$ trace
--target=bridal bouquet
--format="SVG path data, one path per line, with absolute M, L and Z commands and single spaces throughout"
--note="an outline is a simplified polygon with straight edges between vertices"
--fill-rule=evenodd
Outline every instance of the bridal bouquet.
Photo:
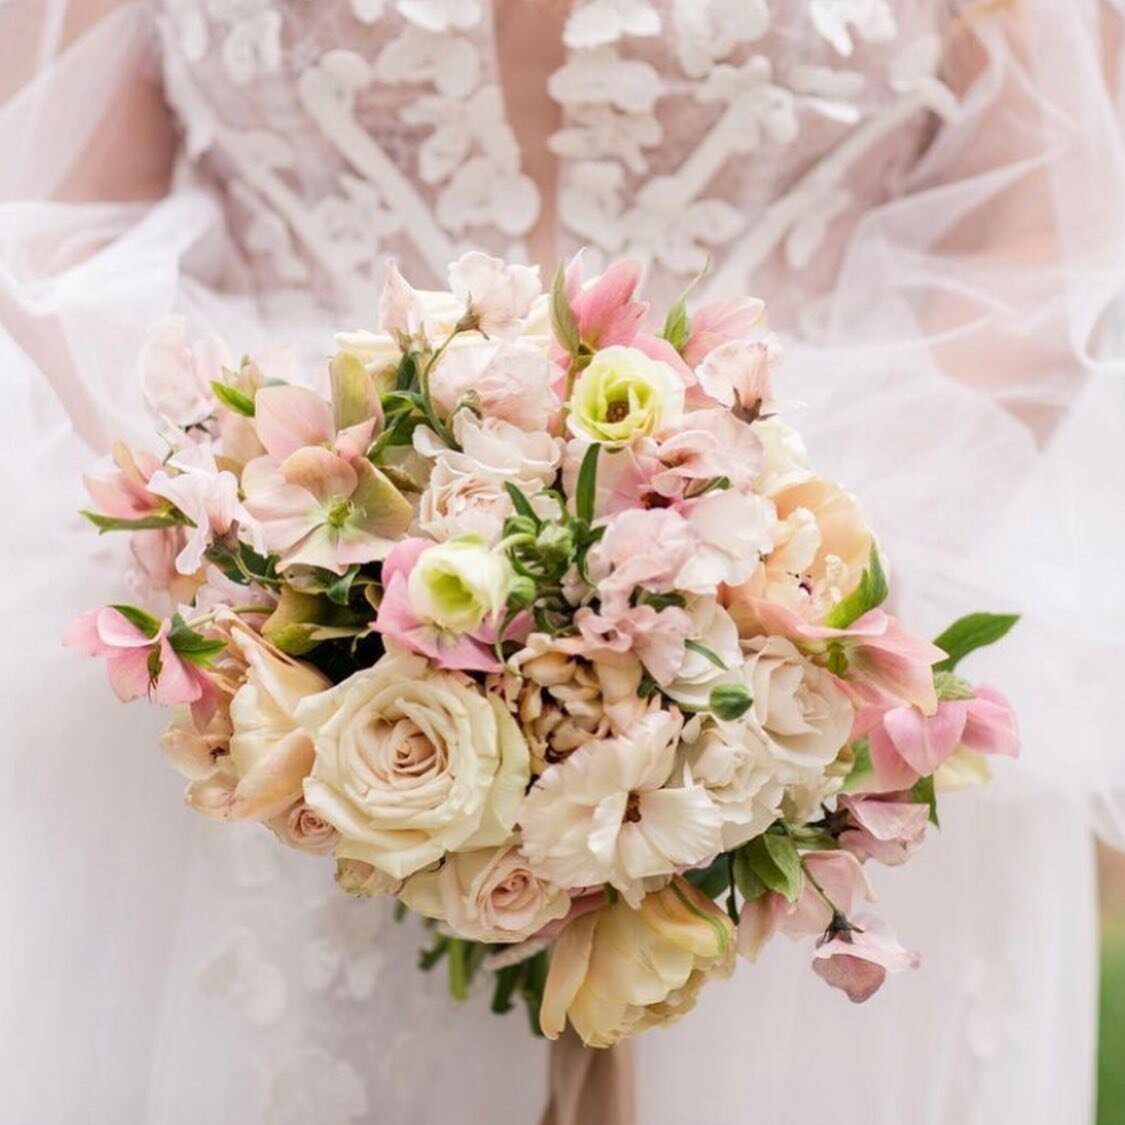
M 159 455 L 116 447 L 112 474 L 87 479 L 96 528 L 131 533 L 135 602 L 94 609 L 71 626 L 68 644 L 106 661 L 111 687 L 123 702 L 147 696 L 174 709 L 162 749 L 188 780 L 187 804 L 214 820 L 261 822 L 286 846 L 333 858 L 338 885 L 351 895 L 387 895 L 428 920 L 423 968 L 444 962 L 455 996 L 491 973 L 497 1012 L 524 998 L 541 1032 L 557 1038 L 568 1021 L 587 1044 L 600 1047 L 685 1014 L 707 977 L 729 973 L 736 951 L 753 960 L 773 934 L 808 940 L 813 970 L 856 1002 L 869 998 L 887 976 L 918 964 L 874 912 L 867 865 L 904 863 L 937 821 L 936 793 L 987 779 L 986 755 L 1018 753 L 1015 719 L 1002 695 L 957 676 L 958 660 L 1009 630 L 1015 618 L 974 613 L 928 643 L 886 612 L 886 567 L 854 496 L 813 472 L 798 434 L 780 419 L 771 383 L 781 356 L 759 300 L 735 299 L 689 311 L 681 299 L 655 332 L 631 262 L 584 281 L 579 258 L 541 296 L 537 271 L 469 252 L 450 268 L 450 292 L 417 292 L 388 264 L 379 329 L 338 335 L 325 395 L 290 380 L 292 361 L 281 351 L 231 360 L 218 340 L 190 343 L 179 319 L 155 328 L 142 357 L 145 391 L 168 448 Z

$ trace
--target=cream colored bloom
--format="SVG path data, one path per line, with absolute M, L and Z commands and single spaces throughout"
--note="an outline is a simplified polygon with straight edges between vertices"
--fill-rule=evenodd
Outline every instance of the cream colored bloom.
M 757 638 L 747 643 L 746 681 L 754 701 L 750 713 L 780 759 L 799 769 L 826 766 L 833 761 L 849 737 L 854 717 L 854 709 L 847 695 L 831 674 L 805 658 L 792 642 L 779 636 Z
M 399 896 L 406 905 L 424 915 L 444 922 L 456 936 L 487 943 L 512 943 L 526 940 L 551 922 L 563 918 L 570 909 L 570 897 L 564 890 L 539 878 L 534 874 L 517 846 L 506 845 L 501 847 L 458 852 L 449 856 L 439 869 L 418 872 L 406 881 Z
M 778 817 L 791 769 L 776 759 L 767 739 L 753 721 L 722 722 L 711 717 L 697 716 L 685 727 L 683 747 L 692 779 L 704 788 L 721 813 L 723 850 L 731 850 L 762 833 Z
M 696 596 L 688 600 L 685 609 L 692 623 L 691 639 L 698 647 L 685 649 L 684 659 L 677 677 L 663 689 L 670 698 L 682 704 L 697 708 L 706 707 L 713 687 L 724 679 L 729 679 L 732 672 L 741 665 L 742 659 L 737 626 L 731 617 L 713 597 Z
M 313 765 L 313 741 L 295 718 L 300 701 L 323 690 L 329 682 L 313 667 L 288 657 L 243 624 L 231 624 L 228 645 L 233 651 L 227 660 L 235 666 L 245 663 L 245 679 L 230 701 L 229 757 L 218 759 L 216 772 L 190 785 L 187 796 L 189 805 L 212 818 L 227 820 L 267 820 L 283 812 L 301 798 L 303 781 Z
M 711 973 L 729 974 L 733 960 L 735 937 L 733 924 L 715 904 L 678 876 L 665 889 L 646 895 L 637 910 L 622 901 L 576 919 L 566 927 L 553 948 L 540 1016 L 542 1030 L 548 1038 L 557 1039 L 568 1021 L 589 1047 L 606 1047 L 648 1028 L 674 1022 L 693 1008 L 700 988 Z
M 701 786 L 672 785 L 680 723 L 677 716 L 667 712 L 652 712 L 637 722 L 626 736 L 599 742 L 589 742 L 541 776 L 525 798 L 519 816 L 525 851 L 533 871 L 545 879 L 570 889 L 610 882 L 632 905 L 639 905 L 649 879 L 664 877 L 712 859 L 721 849 L 721 815 Z
M 616 345 L 600 350 L 578 378 L 573 390 L 569 423 L 572 433 L 591 441 L 617 445 L 624 444 L 638 434 L 659 434 L 674 424 L 682 417 L 685 391 L 682 379 L 671 367 L 633 348 Z
M 421 619 L 458 634 L 470 633 L 487 619 L 496 620 L 505 608 L 513 577 L 511 565 L 506 556 L 489 548 L 484 541 L 474 536 L 467 536 L 430 547 L 420 555 L 407 580 L 411 608 Z
M 487 698 L 467 676 L 437 670 L 422 658 L 395 652 L 319 696 L 305 701 L 299 718 L 316 743 L 316 761 L 304 788 L 307 803 L 340 831 L 344 839 L 336 855 L 366 861 L 395 878 L 403 878 L 437 860 L 450 850 L 498 845 L 508 840 L 529 775 L 527 746 L 511 716 L 499 700 Z
M 307 805 L 303 798 L 288 809 L 266 823 L 281 842 L 295 849 L 315 854 L 327 854 L 333 851 L 339 839 L 338 831 Z

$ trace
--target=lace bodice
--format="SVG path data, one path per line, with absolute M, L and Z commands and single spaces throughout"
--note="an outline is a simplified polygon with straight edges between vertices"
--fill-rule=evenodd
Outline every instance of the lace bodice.
M 506 109 L 493 14 L 482 0 L 158 0 L 168 97 L 184 122 L 186 155 L 196 169 L 222 186 L 230 223 L 260 290 L 307 303 L 309 291 L 339 311 L 372 309 L 382 260 L 393 254 L 413 278 L 437 282 L 450 259 L 469 244 L 509 257 L 528 257 L 526 236 L 537 220 L 544 191 L 557 198 L 556 253 L 566 254 L 585 244 L 597 255 L 636 255 L 648 264 L 654 298 L 678 289 L 710 259 L 712 288 L 737 293 L 768 269 L 781 269 L 794 299 L 816 293 L 814 259 L 830 259 L 856 209 L 882 197 L 915 158 L 936 118 L 956 113 L 956 101 L 939 79 L 946 0 L 576 0 L 564 25 L 562 66 L 542 79 L 562 111 L 562 126 L 549 140 L 557 161 L 557 181 L 538 185 L 526 173 Z

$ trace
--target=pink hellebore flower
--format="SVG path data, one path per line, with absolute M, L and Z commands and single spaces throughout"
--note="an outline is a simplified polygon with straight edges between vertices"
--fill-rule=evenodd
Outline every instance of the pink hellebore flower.
M 727 343 L 752 336 L 763 321 L 766 306 L 762 300 L 755 298 L 736 298 L 713 303 L 700 307 L 691 314 L 689 335 L 682 349 L 683 359 L 693 368 L 697 367 L 710 352 Z
M 117 609 L 108 606 L 88 611 L 73 622 L 64 634 L 64 644 L 85 655 L 105 657 L 110 685 L 119 699 L 125 703 L 149 695 L 161 705 L 190 704 L 198 727 L 206 726 L 217 705 L 217 691 L 209 677 L 199 668 L 182 658 L 173 650 L 169 637 L 171 622 L 165 619 L 152 634 L 141 629 Z
M 540 292 L 539 268 L 507 263 L 478 251 L 468 251 L 449 267 L 450 288 L 457 299 L 465 304 L 467 316 L 484 336 L 506 336 L 514 334 L 527 316 Z
M 814 954 L 813 970 L 833 987 L 841 989 L 855 1003 L 865 1002 L 883 985 L 887 974 L 917 968 L 920 962 L 919 955 L 903 948 L 880 918 L 869 914 L 860 914 L 849 926 L 834 933 L 825 933 Z
M 280 463 L 302 448 L 314 446 L 329 448 L 346 460 L 365 456 L 380 421 L 380 412 L 377 400 L 370 404 L 370 412 L 360 411 L 365 415 L 338 428 L 338 410 L 311 390 L 303 387 L 288 385 L 266 387 L 256 392 L 254 421 L 259 439 L 269 455 Z M 360 364 L 352 356 L 340 355 L 335 362 Z
M 974 689 L 975 697 L 967 702 L 966 720 L 961 739 L 961 746 L 981 754 L 1018 757 L 1021 747 L 1020 736 L 1014 711 L 1006 697 L 988 685 L 977 685 Z
M 499 590 L 491 612 L 469 614 L 474 623 L 465 632 L 451 627 L 449 623 L 428 618 L 418 607 L 412 593 L 411 577 L 428 551 L 448 546 L 420 538 L 409 538 L 397 545 L 383 563 L 382 576 L 384 591 L 374 626 L 385 637 L 432 660 L 438 667 L 466 671 L 496 672 L 503 668 L 493 648 L 503 606 L 499 602 Z M 513 629 L 519 629 L 519 623 L 513 623 Z
M 317 566 L 342 575 L 352 565 L 384 559 L 408 529 L 414 509 L 389 480 L 364 457 L 349 461 L 324 447 L 312 446 L 298 449 L 277 466 L 270 457 L 257 458 L 245 467 L 242 480 L 248 512 L 260 523 L 267 549 L 280 555 L 282 569 L 298 564 Z
M 266 543 L 256 522 L 238 498 L 239 482 L 234 473 L 219 469 L 212 450 L 203 444 L 186 447 L 170 460 L 170 466 L 181 471 L 172 476 L 163 469 L 153 474 L 149 484 L 150 490 L 173 504 L 190 519 L 194 526 L 187 530 L 186 542 L 174 561 L 180 574 L 193 575 L 200 569 L 205 551 L 217 536 L 225 536 L 236 522 L 246 540 L 260 553 L 265 553 Z
M 838 798 L 837 809 L 846 815 L 846 827 L 839 835 L 840 846 L 862 861 L 871 859 L 888 866 L 902 865 L 923 842 L 927 828 L 929 811 L 928 806 L 913 801 L 908 793 L 892 793 L 883 795 L 843 795 Z
M 148 489 L 148 482 L 161 467 L 160 459 L 151 454 L 142 452 L 135 454 L 122 442 L 116 442 L 113 449 L 113 460 L 117 471 L 107 478 L 84 476 L 84 482 L 88 493 L 101 513 L 119 519 L 141 519 L 159 512 L 164 506 L 160 498 Z

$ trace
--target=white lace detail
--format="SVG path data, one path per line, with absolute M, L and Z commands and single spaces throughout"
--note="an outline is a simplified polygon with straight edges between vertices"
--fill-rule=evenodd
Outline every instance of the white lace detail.
M 718 265 L 708 287 L 739 289 L 775 252 L 790 270 L 802 270 L 816 258 L 835 225 L 854 210 L 853 178 L 868 157 L 913 120 L 923 128 L 926 110 L 947 118 L 956 112 L 956 100 L 936 75 L 940 60 L 937 15 L 918 0 L 896 12 L 886 0 L 578 0 L 565 24 L 566 63 L 547 80 L 550 94 L 564 109 L 564 125 L 549 141 L 560 162 L 558 201 L 564 253 L 588 243 L 602 255 L 629 253 L 649 265 L 657 290 L 678 288 L 709 259 Z M 267 288 L 323 292 L 348 309 L 371 309 L 383 259 L 396 255 L 414 275 L 440 279 L 450 258 L 467 245 L 524 257 L 521 239 L 540 216 L 539 190 L 523 172 L 516 138 L 506 118 L 488 8 L 476 0 L 161 0 L 168 91 L 186 126 L 188 154 L 226 180 L 237 235 Z

